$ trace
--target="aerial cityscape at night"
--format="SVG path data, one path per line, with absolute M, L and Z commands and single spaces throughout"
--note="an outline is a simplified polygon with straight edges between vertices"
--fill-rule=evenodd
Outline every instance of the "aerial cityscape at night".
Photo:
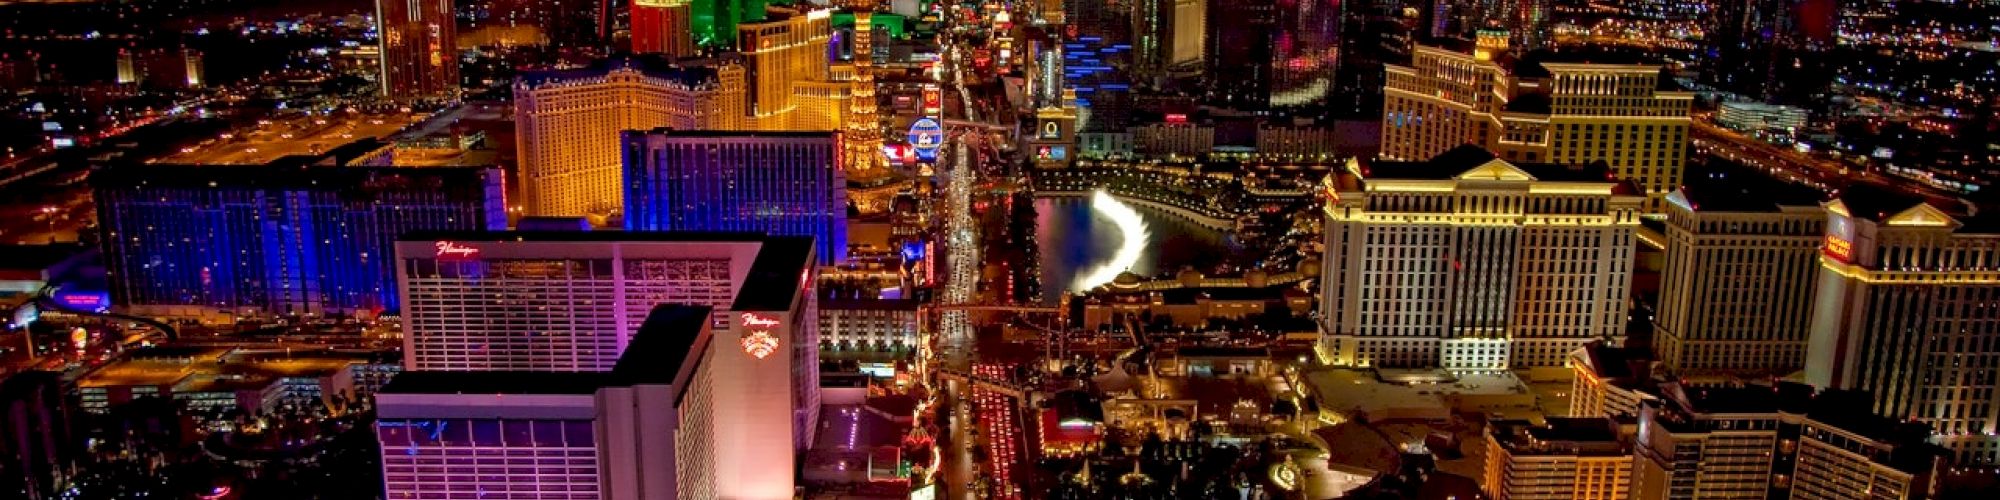
M 2000 500 L 2000 125 L 2000 0 L 0 0 L 0 500 L 1169 500 Z

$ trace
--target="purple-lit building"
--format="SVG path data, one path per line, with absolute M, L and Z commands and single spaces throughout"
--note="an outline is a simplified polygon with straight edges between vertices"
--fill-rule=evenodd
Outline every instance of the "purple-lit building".
M 656 129 L 648 132 L 628 131 L 624 136 L 625 227 L 630 231 L 746 231 L 788 236 L 812 236 L 816 241 L 816 252 L 822 264 L 844 262 L 847 254 L 847 201 L 844 173 L 840 170 L 841 136 L 832 132 L 777 132 L 691 131 Z
M 412 233 L 396 246 L 403 293 L 407 367 L 377 398 L 389 499 L 456 499 L 791 498 L 796 452 L 809 444 L 818 426 L 819 393 L 815 258 L 811 239 L 741 233 L 517 231 Z M 500 467 L 485 461 L 510 456 L 563 458 Z
M 742 319 L 726 331 L 713 331 L 712 310 L 704 306 L 662 305 L 654 309 L 615 367 L 605 372 L 461 371 L 419 371 L 402 374 L 377 394 L 377 437 L 381 442 L 386 498 L 457 500 L 504 498 L 516 500 L 728 499 L 791 499 L 800 444 L 810 442 L 813 423 L 793 421 L 800 408 L 788 394 L 809 382 L 796 377 L 799 360 L 777 354 L 802 343 L 788 313 L 734 313 Z
M 410 372 L 398 377 L 377 396 L 377 436 L 381 444 L 387 499 L 461 499 L 604 500 L 622 498 L 714 498 L 713 463 L 702 454 L 713 449 L 713 367 L 706 361 L 713 338 L 706 307 L 662 305 L 648 317 L 645 338 L 634 343 L 627 360 L 608 372 Z
M 93 172 L 91 179 L 101 227 L 101 244 L 113 301 L 141 315 L 182 317 L 373 312 L 400 308 L 391 264 L 396 237 L 410 231 L 503 229 L 506 223 L 500 170 L 472 167 L 406 168 L 329 167 L 275 164 L 258 166 L 197 166 L 141 165 L 117 166 Z

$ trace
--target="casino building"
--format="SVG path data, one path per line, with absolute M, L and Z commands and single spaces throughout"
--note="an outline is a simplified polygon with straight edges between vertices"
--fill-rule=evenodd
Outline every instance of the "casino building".
M 1806 382 L 1823 387 L 1866 390 L 1876 395 L 1875 411 L 1887 417 L 1925 422 L 1933 427 L 1939 444 L 1953 451 L 1959 464 L 1982 466 L 2000 462 L 2000 396 L 1994 385 L 2000 378 L 2000 284 L 2000 226 L 1990 214 L 1968 215 L 1951 213 L 1917 199 L 1863 187 L 1851 187 L 1825 206 L 1828 217 L 1805 361 Z
M 465 500 L 500 498 L 527 500 L 714 499 L 785 499 L 792 498 L 795 427 L 788 424 L 794 401 L 784 391 L 800 384 L 784 346 L 797 344 L 799 331 L 788 327 L 786 311 L 740 312 L 741 321 L 727 330 L 715 331 L 710 307 L 661 304 L 650 312 L 618 364 L 602 372 L 464 371 L 418 371 L 401 374 L 377 396 L 377 436 L 381 444 L 387 499 Z
M 395 310 L 400 307 L 391 257 L 397 235 L 412 231 L 502 229 L 506 222 L 501 170 L 471 167 L 395 168 L 309 166 L 284 160 L 266 166 L 186 166 L 139 164 L 110 167 L 93 172 L 90 179 L 101 225 L 104 259 L 114 301 L 136 315 L 232 319 L 245 314 L 301 315 Z
M 817 312 L 810 285 L 816 282 L 813 248 L 809 239 L 736 233 L 512 232 L 417 233 L 396 244 L 401 288 L 413 296 L 404 310 L 406 371 L 377 397 L 389 499 L 490 499 L 495 492 L 526 499 L 791 498 L 797 452 L 811 443 L 819 414 Z M 565 457 L 497 468 L 490 456 Z M 481 429 L 498 429 L 498 440 L 482 436 Z
M 1593 339 L 1620 337 L 1625 327 L 1637 227 L 1644 194 L 1603 167 L 1511 162 L 1469 144 L 1424 161 L 1355 162 L 1325 178 L 1325 234 L 1319 355 L 1329 365 L 1480 370 L 1562 366 L 1565 355 Z
M 841 160 L 842 138 L 837 132 L 739 132 L 662 130 L 624 133 L 625 224 L 627 231 L 744 231 L 813 237 L 821 264 L 844 263 L 847 253 L 847 183 Z

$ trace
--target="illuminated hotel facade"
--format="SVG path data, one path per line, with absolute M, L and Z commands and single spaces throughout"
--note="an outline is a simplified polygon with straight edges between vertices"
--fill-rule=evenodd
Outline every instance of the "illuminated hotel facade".
M 1429 157 L 1466 143 L 1482 146 L 1510 161 L 1580 164 L 1602 161 L 1610 165 L 1617 176 L 1635 183 L 1649 196 L 1648 212 L 1661 212 L 1665 195 L 1680 185 L 1683 174 L 1694 93 L 1675 90 L 1658 65 L 1557 62 L 1543 52 L 1514 56 L 1507 53 L 1506 33 L 1482 32 L 1471 53 L 1420 45 L 1415 48 L 1410 66 L 1387 64 L 1382 123 L 1381 157 L 1397 160 L 1415 160 Z
M 809 239 L 748 234 L 559 231 L 513 232 L 418 233 L 398 244 L 402 288 L 414 296 L 404 310 L 406 371 L 392 385 L 416 374 L 459 381 L 524 380 L 531 389 L 538 377 L 554 380 L 607 373 L 617 382 L 635 359 L 643 366 L 672 361 L 658 347 L 646 348 L 660 304 L 688 304 L 704 309 L 696 325 L 717 332 L 687 387 L 707 390 L 705 397 L 677 396 L 675 404 L 712 408 L 716 416 L 708 430 L 674 438 L 682 444 L 706 436 L 709 446 L 662 446 L 631 439 L 607 440 L 606 418 L 638 418 L 642 439 L 657 431 L 644 414 L 673 390 L 620 395 L 633 400 L 606 403 L 605 384 L 556 392 L 595 395 L 594 404 L 573 396 L 567 406 L 595 405 L 600 461 L 638 454 L 655 454 L 639 460 L 645 477 L 657 477 L 657 464 L 703 468 L 706 486 L 682 486 L 678 497 L 607 495 L 598 498 L 791 498 L 796 451 L 809 446 L 818 425 L 819 397 L 815 257 Z M 439 390 L 397 388 L 417 406 L 438 400 L 429 394 L 489 394 L 509 391 L 446 388 Z M 378 399 L 383 418 L 449 418 L 466 410 L 391 411 Z M 692 339 L 691 328 L 680 327 L 663 338 L 684 342 Z M 614 491 L 619 481 L 600 477 L 601 491 Z
M 1534 426 L 1518 421 L 1501 421 L 1490 424 L 1485 437 L 1486 462 L 1482 484 L 1486 495 L 1496 500 L 1562 498 L 1614 500 L 1631 498 L 1636 481 L 1631 445 L 1618 435 L 1618 430 L 1611 420 L 1598 418 L 1550 418 L 1546 425 Z
M 1748 172 L 1711 179 L 1693 180 L 1667 197 L 1664 268 L 1654 326 L 1654 341 L 1665 368 L 1679 376 L 1731 376 L 1788 375 L 1804 366 L 1807 334 L 1812 315 L 1819 249 L 1827 220 L 1816 189 L 1773 186 L 1766 189 L 1748 189 L 1744 186 L 1776 180 L 1752 178 Z
M 809 442 L 811 427 L 799 427 L 793 420 L 799 401 L 787 394 L 810 382 L 796 378 L 798 364 L 812 361 L 784 355 L 801 342 L 796 306 L 803 287 L 778 282 L 775 288 L 745 293 L 776 292 L 773 299 L 748 298 L 733 305 L 740 310 L 775 306 L 785 310 L 732 313 L 738 318 L 726 329 L 715 328 L 709 307 L 663 304 L 651 310 L 620 361 L 610 370 L 595 372 L 408 372 L 399 376 L 376 397 L 376 433 L 381 446 L 387 499 L 471 500 L 501 498 L 525 500 L 716 499 L 779 500 L 793 498 L 798 442 Z
M 1876 395 L 1876 411 L 1888 417 L 1921 421 L 1934 426 L 1938 442 L 1953 451 L 1959 463 L 1973 466 L 1996 463 L 2000 447 L 2000 393 L 1996 393 L 1996 379 L 2000 379 L 2000 295 L 2000 231 L 1987 216 L 1960 216 L 1896 194 L 1851 188 L 1825 206 L 1828 216 L 1806 360 L 1805 381 L 1819 386 L 1868 390 Z
M 744 231 L 814 238 L 821 263 L 845 262 L 847 252 L 847 210 L 846 179 L 842 169 L 840 136 L 833 132 L 723 132 L 658 130 L 625 132 L 626 230 L 631 231 Z
M 830 81 L 829 45 L 832 35 L 830 10 L 770 10 L 761 21 L 736 24 L 736 51 L 743 55 L 747 72 L 747 94 L 749 128 L 759 130 L 796 130 L 795 120 L 811 121 L 811 118 L 793 118 L 793 112 L 802 112 L 821 117 L 840 116 L 848 105 L 845 96 L 803 107 L 794 98 L 794 83 Z M 829 130 L 837 130 L 841 123 L 835 121 Z
M 403 310 L 405 369 L 413 371 L 603 371 L 611 369 L 653 307 L 661 302 L 713 306 L 722 325 L 746 280 L 758 273 L 763 253 L 802 252 L 811 250 L 805 238 L 773 238 L 752 234 L 576 232 L 515 232 L 417 233 L 396 244 L 397 280 L 407 299 Z
M 1849 391 L 1820 391 L 1802 384 L 1783 382 L 1774 385 L 1714 386 L 1687 389 L 1669 382 L 1663 398 L 1646 403 L 1638 416 L 1635 452 L 1643 476 L 1633 498 L 1674 500 L 1708 498 L 1828 499 L 1838 498 L 1914 499 L 1932 497 L 1941 475 L 1942 449 L 1925 442 L 1925 426 L 1869 414 L 1868 394 Z
M 410 231 L 501 229 L 507 223 L 500 170 L 474 167 L 422 168 L 129 165 L 93 171 L 90 181 L 100 221 L 106 270 L 115 302 L 133 314 L 176 317 L 376 312 L 400 308 L 392 259 L 396 236 Z
M 676 58 L 696 55 L 699 50 L 693 37 L 693 2 L 689 0 L 632 0 L 629 14 L 632 52 L 638 54 L 662 54 Z
M 1346 170 L 1328 176 L 1322 189 L 1327 193 L 1319 355 L 1328 365 L 1483 370 L 1561 366 L 1566 355 L 1593 339 L 1620 337 L 1625 329 L 1635 238 L 1643 197 L 1627 183 L 1613 180 L 1606 169 L 1545 164 L 1512 163 L 1469 145 L 1422 162 L 1351 162 Z
M 458 99 L 460 90 L 456 28 L 457 24 L 452 0 L 376 0 L 376 13 L 381 39 L 381 67 L 379 84 L 385 96 L 394 99 L 423 99 L 453 101 Z
M 620 131 L 668 127 L 684 130 L 714 129 L 729 130 L 745 128 L 745 67 L 725 58 L 708 66 L 672 67 L 655 61 L 626 58 L 607 61 L 587 69 L 536 72 L 515 81 L 515 115 L 517 143 L 527 214 L 545 216 L 608 215 L 622 208 Z

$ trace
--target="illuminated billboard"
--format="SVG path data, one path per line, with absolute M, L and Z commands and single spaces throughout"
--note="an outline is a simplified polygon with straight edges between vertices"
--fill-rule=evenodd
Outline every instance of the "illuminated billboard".
M 935 119 L 927 117 L 918 120 L 909 128 L 907 140 L 915 150 L 918 159 L 926 162 L 935 161 L 937 151 L 941 147 L 944 136 L 941 124 Z

